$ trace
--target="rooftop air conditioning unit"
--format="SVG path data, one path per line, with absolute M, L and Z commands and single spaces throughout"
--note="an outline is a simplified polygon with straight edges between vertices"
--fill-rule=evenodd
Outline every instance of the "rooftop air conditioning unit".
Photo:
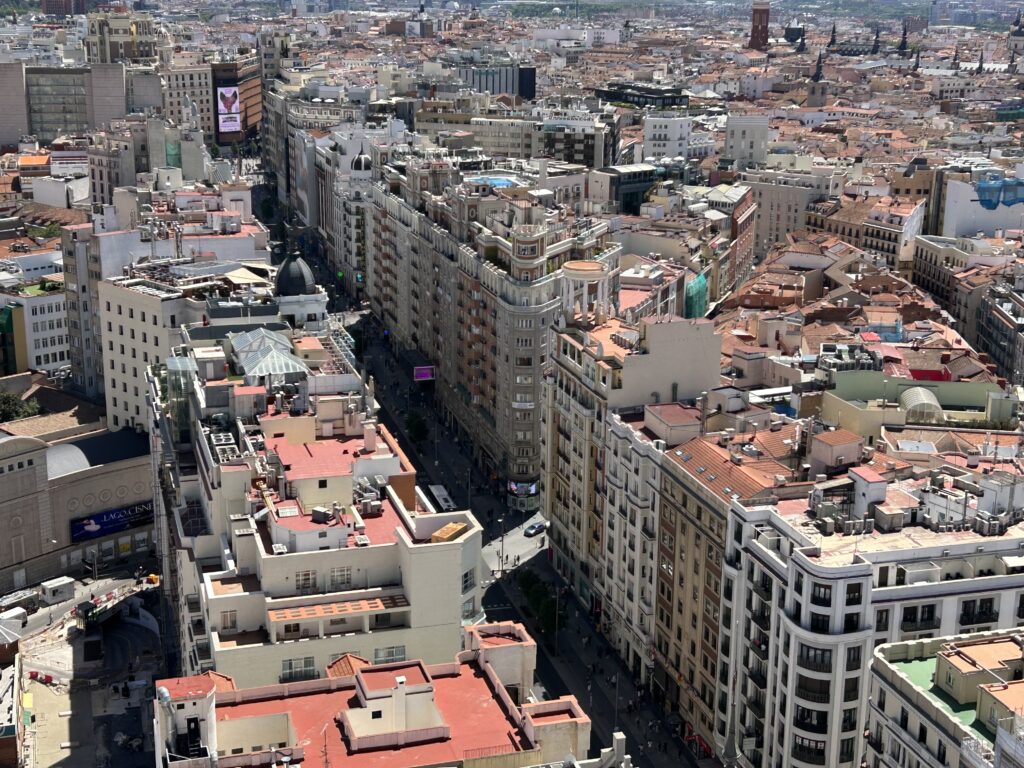
M 365 547 L 370 545 L 370 540 L 368 536 L 364 535 L 359 535 L 355 537 L 355 542 L 357 547 Z
M 311 518 L 313 523 L 324 524 L 330 522 L 331 516 L 331 511 L 323 506 L 314 506 L 311 511 Z
M 287 545 L 283 544 L 273 544 L 272 547 L 272 555 L 280 555 L 287 554 L 288 550 Z

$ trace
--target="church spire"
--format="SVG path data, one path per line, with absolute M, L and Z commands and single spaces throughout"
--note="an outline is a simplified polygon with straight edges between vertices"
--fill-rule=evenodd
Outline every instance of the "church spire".
M 830 38 L 828 42 L 828 47 L 834 47 L 836 44 L 836 37 L 837 33 L 836 30 L 836 25 L 837 24 L 833 23 L 831 30 Z
M 898 48 L 898 50 L 901 56 L 905 56 L 908 50 L 908 26 L 905 20 L 902 25 L 902 30 L 901 39 Z
M 811 78 L 813 82 L 820 82 L 823 78 L 823 53 L 819 51 L 814 72 Z

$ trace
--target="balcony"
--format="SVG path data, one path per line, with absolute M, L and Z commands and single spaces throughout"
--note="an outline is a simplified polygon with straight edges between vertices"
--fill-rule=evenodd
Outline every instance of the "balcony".
M 826 765 L 826 757 L 824 751 L 810 750 L 798 746 L 794 746 L 791 754 L 794 759 L 806 763 L 816 765 Z
M 922 619 L 915 621 L 901 621 L 900 628 L 902 632 L 917 632 L 935 630 L 939 628 L 941 622 L 939 618 L 933 617 L 934 618 Z
M 798 719 L 794 721 L 794 726 L 806 732 L 821 734 L 827 733 L 828 728 L 827 721 L 821 721 L 817 722 Z
M 768 657 L 768 647 L 766 643 L 762 645 L 755 642 L 750 645 L 750 649 L 763 661 L 767 661 Z
M 755 593 L 763 600 L 770 603 L 772 596 L 772 586 L 770 582 L 756 582 L 753 588 Z
M 999 612 L 994 610 L 989 611 L 968 613 L 962 613 L 960 616 L 960 625 L 979 625 L 997 623 L 999 616 Z
M 832 669 L 832 665 L 831 660 L 826 661 L 818 659 L 814 659 L 798 655 L 797 660 L 797 665 L 802 668 L 812 671 L 820 672 L 831 673 Z
M 201 614 L 201 605 L 199 596 L 196 594 L 186 595 L 186 607 L 189 614 Z
M 830 702 L 830 691 L 814 691 L 803 688 L 798 685 L 796 688 L 796 696 L 810 702 L 824 704 Z
M 765 711 L 764 701 L 759 697 L 754 697 L 747 700 L 747 705 L 750 711 L 757 717 L 762 720 L 764 719 Z
M 767 611 L 755 611 L 752 616 L 752 619 L 756 625 L 766 632 L 770 630 L 770 616 Z
M 758 670 L 751 670 L 749 673 L 749 678 L 754 685 L 762 691 L 766 690 L 767 683 L 765 674 Z

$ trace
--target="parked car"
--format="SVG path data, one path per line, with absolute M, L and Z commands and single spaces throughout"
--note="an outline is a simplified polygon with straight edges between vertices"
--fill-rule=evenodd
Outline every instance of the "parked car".
M 524 530 L 524 535 L 527 537 L 533 537 L 543 533 L 547 528 L 549 524 L 545 521 L 539 521 L 527 526 Z

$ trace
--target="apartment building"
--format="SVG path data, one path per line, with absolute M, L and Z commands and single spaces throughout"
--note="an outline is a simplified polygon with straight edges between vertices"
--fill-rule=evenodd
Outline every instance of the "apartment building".
M 295 327 L 319 328 L 326 320 L 327 294 L 312 283 L 312 274 L 302 260 L 286 259 L 272 279 L 264 262 L 208 262 L 179 258 L 131 265 L 125 276 L 111 278 L 98 283 L 99 317 L 106 345 L 103 351 L 106 408 L 110 428 L 134 427 L 147 432 L 145 372 L 148 366 L 161 364 L 180 341 L 180 326 L 199 322 L 214 327 L 236 323 L 241 318 L 261 318 L 269 322 L 285 320 Z
M 0 344 L 3 348 L 3 376 L 31 370 L 53 371 L 69 366 L 66 296 L 63 280 L 43 277 L 8 288 L 0 288 Z
M 807 210 L 811 203 L 841 196 L 848 177 L 846 171 L 829 165 L 815 166 L 808 170 L 761 169 L 748 171 L 741 174 L 744 185 L 752 188 L 758 209 L 755 224 L 754 254 L 757 259 L 763 258 L 776 243 L 784 242 L 788 233 L 805 228 Z
M 714 152 L 714 141 L 708 133 L 693 130 L 693 118 L 670 112 L 654 112 L 643 116 L 643 141 L 645 157 L 654 159 L 683 157 L 687 159 L 708 157 Z
M 208 768 L 234 759 L 261 766 L 287 756 L 287 762 L 330 765 L 345 768 L 379 760 L 383 753 L 405 768 L 422 768 L 442 764 L 481 768 L 498 760 L 508 768 L 527 768 L 557 764 L 581 768 L 627 768 L 631 763 L 622 733 L 613 732 L 612 745 L 589 758 L 592 722 L 573 695 L 540 702 L 526 700 L 536 667 L 536 645 L 520 624 L 504 623 L 468 627 L 457 660 L 433 664 L 413 660 L 378 665 L 352 654 L 344 654 L 325 668 L 325 678 L 298 685 L 277 684 L 255 689 L 239 685 L 234 679 L 216 672 L 157 681 L 153 724 L 157 753 L 168 766 L 187 760 L 190 768 Z
M 271 80 L 279 75 L 283 62 L 290 60 L 291 32 L 286 29 L 270 29 L 260 30 L 258 43 L 261 63 L 261 76 L 263 80 Z
M 918 639 L 915 648 L 924 650 L 930 638 L 1015 626 L 1024 612 L 1024 576 L 1017 564 L 1024 541 L 1019 476 L 1001 471 L 941 464 L 923 475 L 907 476 L 898 458 L 862 450 L 863 438 L 839 431 L 812 435 L 808 473 L 815 478 L 810 494 L 786 499 L 785 484 L 773 490 L 774 502 L 761 504 L 733 502 L 728 524 L 723 580 L 717 742 L 739 744 L 742 766 L 859 765 L 877 732 L 864 725 L 877 716 L 878 700 L 870 697 L 872 648 L 880 644 Z M 890 744 L 884 764 L 916 765 L 904 745 Z M 726 732 L 732 706 L 736 707 L 735 729 Z M 921 744 L 934 746 L 933 738 L 925 734 Z
M 88 29 L 83 42 L 88 62 L 101 64 L 122 63 L 151 63 L 157 59 L 157 48 L 165 41 L 156 22 L 149 14 L 132 12 L 123 8 L 90 12 L 87 17 Z
M 587 276 L 590 269 L 616 268 L 621 246 L 611 241 L 607 223 L 577 218 L 561 206 L 544 204 L 545 196 L 523 194 L 533 189 L 531 180 L 510 171 L 479 171 L 480 154 L 449 155 L 445 152 L 392 149 L 384 154 L 374 150 L 383 180 L 372 188 L 373 222 L 367 261 L 367 291 L 373 311 L 386 327 L 395 350 L 424 355 L 435 368 L 435 392 L 442 414 L 467 437 L 478 463 L 509 491 L 509 503 L 522 510 L 539 507 L 541 380 L 550 355 L 548 332 L 561 305 L 562 270 L 567 263 L 586 262 L 576 270 Z
M 523 112 L 508 114 L 480 115 L 477 104 L 465 99 L 458 108 L 453 102 L 428 103 L 416 115 L 416 129 L 436 141 L 441 134 L 452 132 L 466 132 L 472 134 L 473 145 L 492 157 L 524 159 L 542 157 L 565 163 L 583 165 L 589 168 L 600 168 L 618 163 L 619 121 L 616 115 L 603 113 L 593 114 L 581 108 L 560 110 L 538 107 L 529 113 Z
M 970 633 L 947 637 L 883 644 L 875 649 L 871 672 L 865 759 L 893 766 L 918 765 L 927 768 L 958 764 L 967 768 L 1014 768 L 1024 764 L 1024 721 L 1020 716 L 1022 637 L 1019 630 Z
M 245 321 L 236 328 L 199 326 L 183 329 L 183 346 L 148 374 L 157 452 L 168 460 L 157 469 L 161 503 L 168 517 L 182 670 L 190 676 L 211 668 L 248 687 L 315 679 L 336 659 L 349 653 L 384 664 L 418 657 L 431 664 L 448 660 L 459 645 L 463 622 L 474 622 L 480 611 L 478 575 L 482 529 L 468 511 L 438 513 L 416 485 L 416 471 L 386 428 L 376 423 L 372 381 L 366 386 L 355 369 L 351 340 L 340 323 L 317 333 L 293 332 L 286 323 L 256 324 Z
M 763 164 L 767 159 L 768 143 L 771 135 L 770 116 L 753 114 L 729 114 L 726 124 L 726 136 L 723 157 L 736 164 L 739 169 L 743 170 L 753 165 Z
M 103 363 L 105 323 L 102 318 L 99 286 L 105 280 L 123 276 L 126 268 L 142 259 L 193 258 L 199 255 L 226 262 L 268 262 L 267 233 L 259 222 L 251 218 L 251 211 L 230 184 L 218 190 L 203 193 L 182 189 L 156 202 L 178 218 L 175 222 L 140 225 L 130 224 L 123 230 L 116 220 L 99 219 L 91 224 L 74 225 L 62 228 L 62 242 L 73 386 L 89 398 L 101 399 L 108 376 Z M 124 218 L 131 221 L 135 202 Z M 186 213 L 192 205 L 197 207 L 193 214 Z M 242 211 L 225 209 L 226 206 L 239 207 Z
M 163 117 L 179 125 L 190 125 L 196 121 L 205 141 L 211 141 L 214 135 L 215 125 L 214 91 L 210 64 L 172 64 L 160 71 L 163 100 Z
M 279 203 L 286 204 L 291 202 L 293 173 L 290 166 L 292 158 L 291 144 L 296 132 L 302 130 L 316 130 L 323 131 L 345 124 L 361 123 L 365 116 L 363 107 L 346 103 L 326 102 L 318 96 L 304 94 L 296 89 L 271 87 L 264 90 L 261 132 L 261 145 L 264 169 L 275 177 Z
M 977 336 L 978 350 L 988 355 L 998 373 L 1013 382 L 1019 382 L 1024 374 L 1024 297 L 1018 280 L 1013 285 L 1007 284 L 993 285 L 982 297 L 978 311 L 978 332 Z
M 912 278 L 914 284 L 927 291 L 946 312 L 957 321 L 956 329 L 970 343 L 986 343 L 977 335 L 976 328 L 979 319 L 985 322 L 982 314 L 961 302 L 968 297 L 961 290 L 963 282 L 973 275 L 983 272 L 993 275 L 1004 274 L 1011 278 L 1019 251 L 1004 242 L 974 237 L 948 238 L 933 236 L 920 236 L 915 239 Z
M 693 399 L 717 383 L 720 342 L 709 322 L 656 314 L 628 322 L 609 316 L 609 309 L 619 299 L 610 290 L 610 271 L 585 263 L 569 263 L 563 268 L 562 313 L 556 322 L 550 373 L 545 381 L 543 494 L 545 516 L 550 520 L 555 569 L 567 580 L 578 600 L 600 619 L 614 648 L 646 685 L 653 671 L 656 552 L 662 455 L 666 445 L 659 427 L 679 399 Z M 669 439 L 674 442 L 693 435 L 677 429 Z M 677 361 L 685 357 L 695 362 L 683 371 Z M 642 428 L 650 421 L 657 440 Z
M 877 266 L 884 266 L 909 280 L 913 269 L 915 238 L 923 232 L 926 202 L 921 199 L 906 199 L 886 196 L 879 198 L 865 198 L 839 197 L 810 203 L 806 212 L 806 227 L 809 231 L 829 233 L 872 256 Z

